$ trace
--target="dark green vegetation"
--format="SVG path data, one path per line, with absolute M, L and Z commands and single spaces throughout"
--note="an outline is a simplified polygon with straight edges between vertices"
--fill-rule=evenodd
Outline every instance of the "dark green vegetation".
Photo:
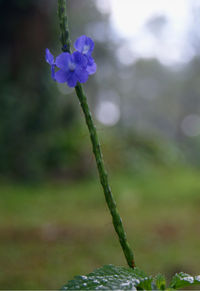
M 200 283 L 200 275 L 194 277 L 188 274 L 181 272 L 174 275 L 167 288 L 166 280 L 164 276 L 160 274 L 154 277 L 153 276 L 149 276 L 138 268 L 137 267 L 133 269 L 131 268 L 118 267 L 111 265 L 106 265 L 101 268 L 97 269 L 93 272 L 85 276 L 77 276 L 72 280 L 70 280 L 67 284 L 63 286 L 62 290 L 137 290 L 171 290 L 180 289 L 184 287 L 199 285 Z
M 57 289 L 77 274 L 86 274 L 105 264 L 125 265 L 125 261 L 115 234 L 99 183 L 91 174 L 95 170 L 88 137 L 75 95 L 58 88 L 50 79 L 50 75 L 44 59 L 45 47 L 51 47 L 56 54 L 58 29 L 59 24 L 55 19 L 55 6 L 50 7 L 48 1 L 24 0 L 2 1 L 0 3 L 0 21 L 2 28 L 0 55 L 1 64 L 0 99 L 0 174 L 2 178 L 0 185 L 0 288 L 9 289 Z M 199 230 L 200 186 L 199 171 L 172 165 L 187 163 L 200 168 L 200 136 L 192 138 L 186 136 L 181 128 L 182 121 L 190 114 L 199 114 L 200 98 L 200 69 L 199 29 L 195 22 L 191 27 L 190 42 L 195 40 L 193 48 L 196 53 L 194 58 L 177 71 L 173 71 L 159 63 L 156 59 L 142 59 L 129 66 L 122 65 L 115 53 L 115 48 L 123 48 L 124 42 L 120 39 L 114 40 L 108 24 L 109 15 L 100 14 L 91 0 L 70 1 L 70 25 L 72 40 L 82 33 L 95 35 L 95 56 L 98 66 L 98 74 L 85 85 L 93 113 L 102 100 L 112 101 L 120 106 L 121 119 L 115 127 L 106 129 L 98 123 L 97 128 L 103 136 L 101 140 L 105 160 L 111 173 L 118 171 L 122 173 L 110 175 L 113 192 L 126 228 L 129 240 L 135 251 L 137 266 L 143 269 L 148 274 L 154 275 L 161 272 L 169 279 L 174 273 L 182 271 L 195 275 L 199 274 Z M 27 181 L 50 181 L 31 185 Z M 23 180 L 23 184 L 16 184 L 16 178 Z M 66 183 L 57 182 L 66 179 Z
M 126 265 L 122 252 L 113 229 L 110 216 L 106 207 L 100 186 L 95 179 L 79 182 L 57 183 L 49 183 L 45 185 L 29 185 L 25 186 L 18 184 L 1 183 L 0 190 L 0 211 L 1 215 L 0 226 L 0 257 L 1 265 L 0 284 L 1 288 L 17 289 L 50 288 L 55 289 L 74 277 L 75 274 L 86 274 L 105 264 Z M 199 172 L 191 169 L 157 169 L 152 168 L 141 174 L 125 174 L 111 176 L 111 184 L 128 234 L 128 238 L 136 253 L 137 266 L 141 268 L 148 274 L 155 275 L 162 272 L 170 279 L 174 273 L 182 271 L 194 275 L 199 275 L 199 242 L 200 185 Z
M 86 147 L 83 149 L 81 131 L 79 106 L 74 94 L 69 94 L 68 90 L 58 87 L 51 79 L 49 69 L 44 58 L 45 48 L 49 47 L 55 55 L 61 52 L 58 36 L 59 32 L 59 22 L 55 12 L 57 8 L 57 1 L 53 1 L 51 6 L 47 0 L 41 7 L 41 0 L 0 0 L 0 23 L 2 28 L 0 54 L 0 162 L 0 175 L 26 180 L 42 179 L 51 176 L 82 175 L 84 171 L 85 152 L 90 153 L 90 148 Z M 80 34 L 86 34 L 94 38 L 95 42 L 94 57 L 97 63 L 98 69 L 97 74 L 90 79 L 85 88 L 93 114 L 102 101 L 110 101 L 119 106 L 121 118 L 114 130 L 118 135 L 117 141 L 127 139 L 127 143 L 132 143 L 142 151 L 140 143 L 135 142 L 135 131 L 143 136 L 150 135 L 152 140 L 155 136 L 174 144 L 179 150 L 183 158 L 193 165 L 200 166 L 200 140 L 199 136 L 192 138 L 185 135 L 181 128 L 182 121 L 190 114 L 199 114 L 200 100 L 199 95 L 200 71 L 199 46 L 194 43 L 199 43 L 199 29 L 195 22 L 191 24 L 188 43 L 194 44 L 193 49 L 197 56 L 178 70 L 171 70 L 161 64 L 155 59 L 138 59 L 136 63 L 127 66 L 122 64 L 115 53 L 125 45 L 119 37 L 115 39 L 109 25 L 109 15 L 101 14 L 95 5 L 96 1 L 86 0 L 69 1 L 69 20 L 72 43 Z M 161 158 L 164 159 L 168 150 L 167 146 L 165 153 L 160 153 Z M 174 160 L 181 158 L 174 153 Z M 190 11 L 199 11 L 196 7 Z M 144 161 L 147 156 L 141 155 Z M 123 134 L 128 131 L 126 138 Z M 192 19 L 197 13 L 195 15 L 191 14 Z M 113 150 L 112 155 L 116 155 Z

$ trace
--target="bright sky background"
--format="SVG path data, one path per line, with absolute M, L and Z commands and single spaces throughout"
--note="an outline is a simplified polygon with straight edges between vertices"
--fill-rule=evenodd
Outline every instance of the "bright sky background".
M 192 20 L 192 16 L 191 9 L 200 4 L 200 0 L 97 0 L 97 6 L 102 13 L 106 13 L 110 12 L 110 20 L 111 26 L 117 35 L 125 39 L 125 44 L 119 49 L 117 53 L 122 62 L 126 64 L 132 63 L 136 59 L 140 57 L 148 58 L 155 57 L 163 64 L 168 65 L 180 64 L 189 61 L 194 56 L 194 52 L 187 38 Z M 163 17 L 166 21 L 156 35 L 151 32 L 145 24 L 150 21 L 155 17 Z
M 157 58 L 162 64 L 175 68 L 190 61 L 196 54 L 191 41 L 191 36 L 196 34 L 200 37 L 200 6 L 200 0 L 96 0 L 97 8 L 104 14 L 108 14 L 110 18 L 110 26 L 112 31 L 111 35 L 114 40 L 119 39 L 120 46 L 115 50 L 119 60 L 124 64 L 128 65 L 133 63 L 139 58 Z M 99 121 L 106 125 L 113 125 L 120 119 L 120 113 L 117 102 L 112 102 L 108 104 L 103 101 L 98 108 L 96 114 Z M 181 126 L 184 133 L 189 136 L 195 136 L 200 134 L 200 116 L 195 114 L 190 114 L 183 119 Z M 102 28 L 98 31 L 105 31 Z

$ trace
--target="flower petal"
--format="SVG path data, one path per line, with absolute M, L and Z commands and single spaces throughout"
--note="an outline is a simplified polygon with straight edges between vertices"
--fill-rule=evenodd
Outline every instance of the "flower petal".
M 64 70 L 60 69 L 62 70 L 57 71 L 54 75 L 55 80 L 59 83 L 63 83 L 67 82 L 68 76 L 69 78 L 69 73 Z
M 96 64 L 93 58 L 92 57 L 88 57 L 88 62 L 87 69 L 86 69 L 89 75 L 91 75 L 95 73 L 97 68 Z
M 91 55 L 92 52 L 94 48 L 94 43 L 92 39 L 84 35 L 80 37 L 79 37 L 75 42 L 74 46 L 76 50 L 88 56 Z
M 82 52 L 83 48 L 85 44 L 86 40 L 87 37 L 84 35 L 82 36 L 78 38 L 77 38 L 74 44 L 75 49 L 80 52 Z
M 56 58 L 56 59 L 55 63 L 57 67 L 66 71 L 68 70 L 69 63 L 71 59 L 71 57 L 70 53 L 66 52 L 62 53 Z
M 56 81 L 55 76 L 55 64 L 54 64 L 52 65 L 51 66 L 51 76 L 54 81 Z
M 45 55 L 46 62 L 50 64 L 51 65 L 55 64 L 54 63 L 54 56 L 53 56 L 48 48 L 46 48 Z
M 75 72 L 76 75 L 79 82 L 81 83 L 85 83 L 88 79 L 88 72 L 86 70 L 79 67 L 78 67 Z
M 73 63 L 75 63 L 75 64 L 84 68 L 88 67 L 87 66 L 88 61 L 86 56 L 85 56 L 81 53 L 77 51 L 76 51 L 71 55 Z
M 67 82 L 68 86 L 71 87 L 75 87 L 78 81 L 78 79 L 75 73 L 76 72 L 72 72 L 68 75 Z
M 87 66 L 86 71 L 87 71 L 89 75 L 91 75 L 95 73 L 97 69 L 97 66 L 95 62 L 92 64 Z

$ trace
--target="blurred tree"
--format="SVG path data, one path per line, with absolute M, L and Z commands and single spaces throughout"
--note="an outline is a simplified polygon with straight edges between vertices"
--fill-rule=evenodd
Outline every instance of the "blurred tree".
M 0 36 L 1 40 L 0 55 L 1 64 L 0 69 L 1 78 L 0 85 L 0 174 L 24 178 L 38 178 L 46 175 L 67 176 L 82 176 L 89 173 L 91 168 L 88 152 L 90 148 L 87 144 L 88 140 L 80 123 L 77 101 L 72 95 L 64 96 L 62 92 L 50 78 L 49 68 L 44 59 L 44 52 L 46 47 L 52 48 L 54 43 L 56 48 L 52 53 L 59 52 L 60 43 L 58 38 L 59 30 L 55 12 L 56 1 L 46 0 L 13 0 L 9 1 L 0 0 Z M 117 140 L 122 139 L 130 147 L 122 146 L 122 157 L 128 152 L 128 156 L 156 156 L 156 162 L 159 157 L 162 161 L 160 146 L 156 147 L 154 141 L 157 136 L 176 144 L 186 155 L 191 163 L 200 165 L 199 152 L 199 138 L 186 136 L 181 127 L 182 120 L 190 113 L 199 114 L 199 76 L 200 64 L 197 58 L 174 71 L 153 59 L 139 59 L 132 62 L 128 51 L 128 45 L 124 39 L 118 38 L 109 25 L 109 14 L 104 12 L 100 13 L 96 6 L 96 1 L 84 0 L 69 1 L 70 7 L 69 11 L 70 25 L 72 44 L 80 34 L 87 34 L 95 40 L 95 49 L 94 54 L 98 67 L 98 73 L 89 80 L 85 89 L 88 94 L 94 113 L 101 102 L 107 100 L 117 104 L 121 117 L 108 144 L 117 144 Z M 147 22 L 147 27 L 154 36 L 158 38 L 166 24 L 166 19 L 161 15 Z M 192 37 L 197 41 L 196 32 L 191 25 Z M 128 163 L 133 164 L 130 158 L 124 159 Z
M 58 92 L 56 88 L 50 80 L 49 74 L 44 73 L 49 69 L 44 60 L 44 51 L 51 38 L 50 30 L 51 26 L 49 11 L 46 7 L 49 5 L 48 1 L 13 1 L 0 1 L 1 40 L 2 44 L 0 49 L 1 63 L 2 65 L 0 69 L 1 78 L 0 111 L 0 173 L 23 178 L 38 178 L 45 173 L 54 169 L 59 168 L 59 164 L 66 154 L 63 148 L 63 142 L 59 144 L 60 139 L 63 139 L 66 134 L 65 128 L 73 126 L 75 113 L 73 104 L 66 101 L 60 104 L 61 100 L 58 96 Z M 59 159 L 52 158 L 52 154 L 55 150 L 61 153 Z M 65 149 L 70 151 L 70 147 L 66 136 L 65 141 Z
M 60 45 L 58 37 L 59 26 L 55 19 L 56 1 L 14 0 L 9 1 L 3 0 L 0 3 L 0 21 L 1 25 L 0 34 L 1 39 L 0 58 L 1 64 L 0 71 L 1 77 L 0 86 L 1 90 L 0 99 L 0 174 L 25 179 L 37 179 L 47 175 L 53 175 L 57 177 L 71 177 L 88 175 L 91 171 L 91 163 L 87 153 L 91 148 L 87 146 L 88 138 L 80 139 L 83 134 L 80 119 L 77 115 L 78 103 L 71 95 L 65 96 L 50 78 L 49 68 L 44 59 L 45 48 L 55 42 L 58 52 Z M 90 1 L 70 1 L 70 20 L 73 41 L 81 34 L 88 33 L 89 28 L 96 27 L 95 24 L 105 20 L 97 10 L 95 4 Z M 95 93 L 97 86 L 95 81 L 88 86 L 95 105 Z M 99 49 L 101 57 L 101 49 Z

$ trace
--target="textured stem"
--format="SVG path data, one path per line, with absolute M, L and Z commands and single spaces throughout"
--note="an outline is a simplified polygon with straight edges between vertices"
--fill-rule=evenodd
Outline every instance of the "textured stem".
M 68 25 L 66 9 L 66 0 L 58 0 L 58 14 L 60 29 L 60 38 L 62 46 L 62 50 L 65 52 L 69 52 L 70 54 L 70 41 Z
M 107 172 L 106 172 L 102 155 L 100 144 L 98 138 L 97 132 L 94 124 L 92 118 L 87 101 L 87 99 L 83 91 L 82 87 L 79 82 L 75 88 L 75 90 L 78 98 L 83 111 L 88 129 L 90 134 L 90 138 L 92 143 L 93 151 L 95 157 L 99 175 L 100 181 L 104 191 L 105 199 L 112 217 L 113 224 L 118 237 L 125 256 L 127 262 L 130 267 L 133 268 L 135 267 L 134 256 L 132 251 L 128 243 L 125 231 L 123 226 L 122 221 L 116 206 L 116 203 L 112 194 L 108 181 Z M 70 43 L 68 27 L 67 20 L 65 0 L 58 0 L 58 14 L 60 23 L 61 35 L 61 39 L 62 47 L 63 51 L 67 51 L 70 52 Z
M 123 226 L 122 221 L 116 206 L 116 203 L 112 194 L 108 181 L 107 173 L 105 169 L 100 144 L 98 138 L 97 132 L 93 122 L 92 118 L 87 101 L 87 99 L 80 84 L 78 84 L 75 88 L 78 97 L 83 111 L 85 116 L 86 123 L 89 131 L 93 149 L 93 151 L 96 161 L 99 175 L 101 184 L 102 185 L 106 201 L 112 217 L 114 227 L 119 239 L 122 248 L 128 264 L 132 268 L 136 267 L 135 266 L 133 253 L 127 241 L 126 234 Z

